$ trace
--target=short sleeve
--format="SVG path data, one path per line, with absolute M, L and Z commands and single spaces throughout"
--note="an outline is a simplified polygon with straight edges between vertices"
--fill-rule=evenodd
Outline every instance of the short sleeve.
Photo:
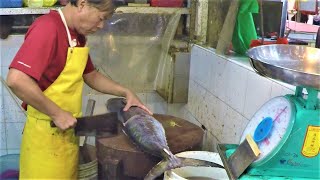
M 35 79 L 39 81 L 42 75 L 50 63 L 53 56 L 56 51 L 57 45 L 57 28 L 53 20 L 49 17 L 41 17 L 33 23 L 30 27 L 26 35 L 25 40 L 11 63 L 10 68 L 14 68 L 19 70 L 27 74 Z

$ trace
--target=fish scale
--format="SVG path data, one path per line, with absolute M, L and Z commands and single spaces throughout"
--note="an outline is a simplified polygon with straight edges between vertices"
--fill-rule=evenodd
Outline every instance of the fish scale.
M 138 116 L 136 115 L 134 119 L 128 122 L 125 127 L 129 132 L 127 133 L 131 138 L 140 148 L 141 149 L 150 153 L 157 156 L 161 157 L 161 153 L 163 148 L 169 149 L 169 148 L 166 141 L 165 134 L 165 133 L 162 126 L 158 121 L 154 120 L 152 120 L 151 116 Z M 155 149 L 152 147 L 155 147 L 158 146 L 158 147 L 159 148 Z M 141 132 L 143 132 L 146 134 L 141 134 Z

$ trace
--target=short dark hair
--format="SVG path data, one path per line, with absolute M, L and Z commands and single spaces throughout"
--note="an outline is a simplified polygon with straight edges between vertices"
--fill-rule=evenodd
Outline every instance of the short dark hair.
M 88 4 L 90 4 L 92 6 L 96 8 L 100 11 L 106 11 L 115 10 L 113 9 L 117 7 L 114 6 L 113 0 L 87 0 Z M 77 4 L 78 0 L 70 0 L 71 5 L 76 6 L 77 6 Z

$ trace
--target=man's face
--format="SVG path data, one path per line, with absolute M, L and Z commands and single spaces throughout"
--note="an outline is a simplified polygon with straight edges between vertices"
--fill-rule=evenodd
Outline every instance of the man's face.
M 98 10 L 98 9 L 94 7 L 89 5 L 88 3 L 84 3 L 82 7 L 80 7 L 78 12 L 79 12 L 78 16 L 79 20 L 76 27 L 78 33 L 85 35 L 91 34 L 103 28 L 105 20 L 111 17 L 113 13 L 112 9 L 110 6 L 110 11 L 106 12 L 102 12 Z

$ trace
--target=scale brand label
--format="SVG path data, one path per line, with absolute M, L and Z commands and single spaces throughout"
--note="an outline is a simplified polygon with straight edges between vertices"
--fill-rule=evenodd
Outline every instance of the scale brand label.
M 302 149 L 302 155 L 306 156 L 304 157 L 310 157 L 308 158 L 314 157 L 318 155 L 320 150 L 320 126 L 308 126 L 304 142 Z

